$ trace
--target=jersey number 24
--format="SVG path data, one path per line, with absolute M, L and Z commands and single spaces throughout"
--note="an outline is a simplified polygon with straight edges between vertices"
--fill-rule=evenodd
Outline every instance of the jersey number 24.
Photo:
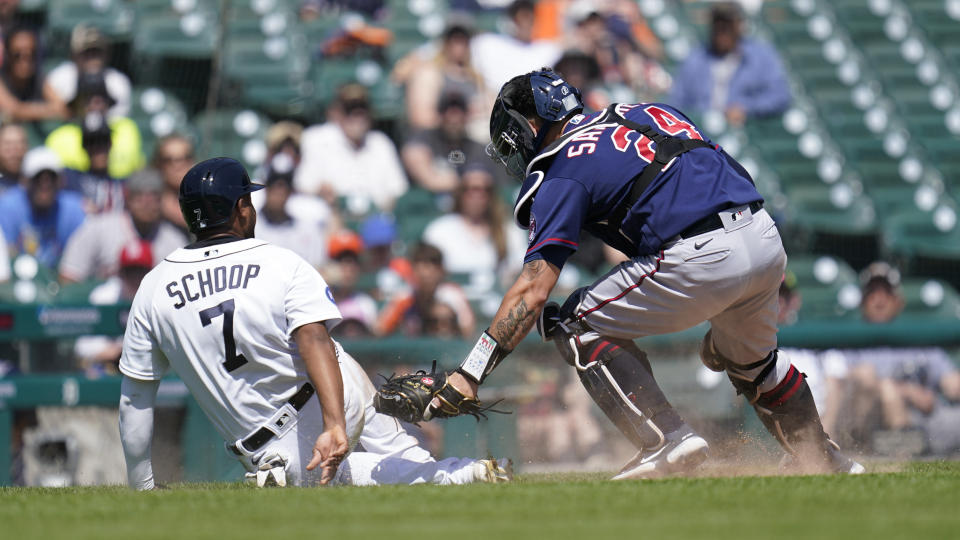
M 608 127 L 615 127 L 610 136 L 611 141 L 615 149 L 621 152 L 627 152 L 632 146 L 635 150 L 638 157 L 647 163 L 651 163 L 655 157 L 655 144 L 650 138 L 626 126 L 612 123 L 599 125 L 592 129 L 588 129 L 572 138 L 571 142 L 585 141 L 576 146 L 570 146 L 567 151 L 567 157 L 572 158 L 586 154 L 593 154 L 602 133 Z M 654 105 L 644 106 L 644 112 L 651 118 L 661 130 L 669 135 L 674 136 L 684 132 L 689 139 L 702 139 L 701 135 L 693 125 L 678 118 L 666 110 Z M 625 106 L 618 110 L 625 112 L 637 106 Z M 630 141 L 631 136 L 636 136 L 636 140 Z
M 213 319 L 221 315 L 224 315 L 223 330 L 223 336 L 225 353 L 226 359 L 222 364 L 227 372 L 231 372 L 242 366 L 248 362 L 242 354 L 237 354 L 235 340 L 233 330 L 233 324 L 235 305 L 234 299 L 229 299 L 220 304 L 203 310 L 199 312 L 201 322 L 204 327 L 208 326 L 212 323 Z

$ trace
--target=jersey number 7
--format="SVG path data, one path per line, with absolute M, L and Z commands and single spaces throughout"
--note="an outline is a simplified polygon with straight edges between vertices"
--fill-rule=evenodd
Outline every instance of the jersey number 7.
M 202 325 L 205 327 L 211 324 L 213 319 L 221 315 L 224 315 L 223 330 L 224 347 L 226 359 L 222 364 L 227 372 L 231 372 L 240 367 L 248 362 L 242 354 L 237 355 L 235 340 L 233 332 L 233 322 L 235 306 L 234 299 L 229 299 L 220 304 L 206 309 L 199 312 Z

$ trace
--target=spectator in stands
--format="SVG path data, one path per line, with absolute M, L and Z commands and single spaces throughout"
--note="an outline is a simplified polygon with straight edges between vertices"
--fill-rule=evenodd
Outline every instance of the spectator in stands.
M 57 153 L 65 166 L 78 171 L 87 172 L 91 170 L 91 156 L 84 147 L 84 126 L 93 115 L 107 118 L 106 124 L 110 132 L 110 147 L 108 156 L 107 173 L 112 178 L 123 179 L 144 166 L 139 128 L 133 120 L 118 115 L 108 116 L 108 110 L 116 103 L 116 99 L 110 92 L 102 73 L 89 73 L 81 76 L 72 106 L 76 112 L 77 121 L 60 127 L 49 134 L 45 144 Z M 97 124 L 104 124 L 98 117 Z
M 681 66 L 675 78 L 670 103 L 688 112 L 721 111 L 729 123 L 736 126 L 742 125 L 747 117 L 773 115 L 781 113 L 789 107 L 791 100 L 790 91 L 783 68 L 775 50 L 768 44 L 755 39 L 743 37 L 743 14 L 739 4 L 732 2 L 721 2 L 714 5 L 711 12 L 710 42 L 704 47 L 694 50 Z
M 153 249 L 146 240 L 136 239 L 125 244 L 120 251 L 116 274 L 111 276 L 103 283 L 92 290 L 89 296 L 89 302 L 93 305 L 112 305 L 122 302 L 132 302 L 142 280 L 154 265 Z M 87 376 L 92 378 L 105 374 L 118 374 L 118 363 L 122 349 L 123 336 L 112 337 L 108 336 L 85 336 L 78 339 L 74 346 L 74 352 Z
M 372 209 L 371 206 L 384 211 L 391 209 L 396 199 L 407 191 L 407 183 L 395 145 L 384 133 L 372 129 L 371 108 L 366 88 L 358 84 L 349 84 L 340 88 L 336 98 L 328 112 L 328 121 L 322 125 L 312 126 L 303 131 L 301 142 L 301 162 L 294 179 L 295 188 L 302 193 L 319 195 L 331 202 L 337 197 L 347 197 L 350 208 L 356 213 L 364 214 L 363 208 Z
M 4 0 L 0 2 L 0 38 L 4 38 L 7 34 L 17 27 L 20 21 L 20 14 L 18 13 L 20 5 L 20 0 Z M 0 63 L 3 59 L 4 51 L 0 51 Z
M 400 294 L 391 299 L 381 312 L 377 325 L 377 335 L 386 335 L 398 332 L 408 336 L 435 335 L 439 337 L 454 337 L 449 334 L 450 327 L 457 329 L 455 336 L 463 338 L 472 334 L 475 323 L 473 312 L 465 295 L 458 285 L 446 281 L 442 253 L 435 247 L 421 242 L 414 249 L 411 256 L 413 273 L 412 288 L 408 292 Z
M 604 10 L 594 2 L 579 0 L 568 7 L 567 14 L 574 28 L 572 46 L 573 50 L 581 52 L 594 60 L 599 71 L 598 77 L 608 95 L 607 103 L 614 101 L 654 101 L 670 88 L 671 77 L 658 61 L 647 53 L 635 36 L 630 22 L 619 14 L 609 10 Z M 602 108 L 607 104 L 587 102 L 593 107 Z M 599 92 L 598 88 L 594 87 L 592 92 Z
M 512 224 L 507 218 L 507 211 L 496 191 L 494 178 L 489 168 L 484 163 L 473 163 L 467 167 L 455 192 L 454 211 L 438 218 L 429 224 L 423 234 L 423 241 L 441 250 L 446 272 L 461 274 L 479 274 L 488 278 L 478 280 L 491 288 L 495 283 L 498 273 L 517 271 L 522 267 L 522 259 L 507 256 L 522 254 L 525 250 L 526 239 L 522 230 Z
M 517 73 L 523 73 L 546 66 L 553 66 L 561 55 L 561 48 L 551 41 L 535 41 L 533 36 L 534 20 L 534 2 L 527 0 L 517 0 L 508 7 L 507 14 L 510 21 L 510 35 L 486 33 L 475 36 L 471 44 L 471 54 L 474 64 L 491 94 L 496 95 L 503 84 Z
M 54 270 L 68 241 L 85 219 L 82 200 L 78 195 L 60 189 L 63 167 L 55 153 L 45 147 L 31 149 L 24 157 L 22 172 L 26 180 L 25 186 L 16 186 L 7 190 L 0 198 L 0 225 L 13 254 L 27 254 L 35 257 L 40 264 Z
M 371 296 L 357 289 L 358 281 L 361 274 L 360 258 L 363 252 L 363 242 L 359 235 L 349 230 L 342 230 L 331 234 L 328 246 L 328 252 L 331 262 L 323 273 L 330 285 L 334 299 L 341 313 L 342 320 L 332 333 L 338 337 L 353 338 L 371 335 L 377 319 L 377 308 L 376 303 Z
M 404 290 L 412 280 L 412 270 L 409 260 L 394 255 L 394 246 L 397 242 L 397 228 L 394 219 L 384 214 L 375 214 L 366 219 L 361 225 L 360 232 L 365 250 L 363 261 L 363 272 L 375 274 L 375 288 L 372 292 L 377 299 L 390 298 L 398 292 Z
M 72 59 L 61 63 L 48 74 L 47 80 L 60 99 L 66 103 L 71 103 L 82 94 L 82 82 L 86 76 L 94 75 L 103 80 L 108 93 L 111 97 L 111 103 L 108 112 L 109 117 L 125 117 L 130 113 L 131 103 L 131 83 L 126 75 L 109 66 L 110 40 L 98 28 L 85 24 L 79 24 L 72 30 L 70 44 Z
M 65 282 L 77 282 L 93 279 L 103 280 L 117 274 L 122 248 L 132 242 L 145 241 L 151 248 L 152 261 L 161 261 L 174 250 L 187 244 L 189 239 L 180 231 L 162 219 L 161 206 L 161 195 L 163 191 L 163 181 L 155 170 L 146 169 L 133 174 L 126 182 L 126 211 L 106 213 L 90 217 L 68 242 L 59 266 L 60 279 Z
M 862 272 L 861 312 L 864 322 L 880 324 L 891 322 L 899 315 L 905 304 L 905 300 L 900 289 L 900 272 L 882 260 L 871 264 Z
M 300 147 L 301 139 L 303 131 L 303 126 L 296 122 L 288 120 L 282 120 L 272 125 L 268 130 L 265 136 L 265 141 L 267 148 L 267 155 L 264 163 L 270 164 L 275 156 L 283 154 L 290 158 L 292 169 L 296 169 L 299 165 L 301 160 Z
M 316 268 L 326 263 L 326 239 L 329 232 L 327 223 L 314 217 L 308 218 L 296 216 L 289 210 L 288 205 L 293 190 L 292 186 L 293 178 L 291 168 L 284 171 L 274 169 L 269 171 L 266 179 L 265 200 L 258 212 L 258 219 L 256 225 L 256 237 L 276 245 L 290 249 L 299 255 Z
M 105 212 L 118 212 L 123 210 L 123 183 L 109 176 L 108 170 L 110 153 L 112 145 L 111 132 L 106 116 L 100 112 L 90 112 L 81 121 L 82 147 L 89 159 L 89 167 L 85 172 L 67 167 L 64 172 L 65 183 L 63 188 L 75 192 L 84 197 L 86 214 L 93 214 Z
M 866 446 L 876 446 L 873 435 L 878 428 L 902 432 L 897 436 L 907 440 L 910 432 L 919 433 L 926 444 L 929 452 L 940 455 L 960 449 L 960 374 L 945 351 L 938 347 L 876 347 L 872 348 L 844 351 L 854 391 L 848 422 L 852 437 Z M 896 320 L 905 303 L 901 289 L 899 271 L 884 262 L 874 262 L 861 273 L 862 291 L 861 312 L 865 321 L 872 324 L 887 324 Z
M 484 147 L 468 138 L 466 133 L 467 107 L 466 99 L 459 93 L 445 94 L 438 104 L 441 122 L 438 128 L 416 132 L 407 139 L 401 153 L 404 165 L 415 183 L 421 187 L 437 193 L 450 193 L 457 188 L 459 177 L 468 163 L 475 163 L 486 159 Z
M 64 100 L 58 96 L 51 85 L 42 76 L 40 72 L 37 36 L 33 31 L 25 28 L 17 28 L 3 34 L 4 54 L 2 68 L 0 68 L 0 112 L 12 121 L 27 122 L 51 119 L 66 119 L 69 115 L 69 111 Z
M 183 177 L 195 161 L 194 148 L 192 142 L 186 136 L 179 134 L 172 134 L 159 139 L 156 143 L 152 160 L 152 167 L 162 176 L 164 187 L 161 204 L 163 218 L 167 221 L 186 233 L 187 227 L 182 215 L 179 204 L 179 187 Z
M 405 99 L 408 123 L 413 130 L 437 129 L 442 123 L 442 102 L 445 96 L 456 94 L 463 98 L 465 112 L 470 120 L 488 124 L 489 99 L 482 78 L 472 64 L 470 51 L 473 28 L 472 18 L 465 14 L 455 13 L 449 17 L 438 48 L 435 52 L 430 48 L 431 56 L 421 61 L 412 62 L 409 74 L 405 79 L 406 85 Z M 489 134 L 484 133 L 484 141 Z M 404 69 L 401 63 L 399 70 Z
M 26 132 L 22 125 L 14 123 L 0 124 L 0 193 L 11 187 L 19 185 L 22 179 L 21 171 L 24 157 L 28 149 L 28 142 Z

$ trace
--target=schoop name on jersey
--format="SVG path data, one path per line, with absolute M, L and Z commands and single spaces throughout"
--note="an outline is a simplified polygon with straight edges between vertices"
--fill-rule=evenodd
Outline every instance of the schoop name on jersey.
M 185 306 L 188 301 L 192 302 L 229 289 L 246 289 L 251 280 L 259 276 L 260 272 L 260 264 L 238 264 L 230 266 L 218 266 L 185 274 L 178 279 L 167 283 L 165 289 L 169 297 L 175 300 L 174 307 L 179 309 Z

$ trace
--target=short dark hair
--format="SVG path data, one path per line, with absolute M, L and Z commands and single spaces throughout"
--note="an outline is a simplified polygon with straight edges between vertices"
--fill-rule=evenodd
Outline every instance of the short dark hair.
M 528 11 L 533 12 L 535 9 L 535 2 L 528 0 L 517 0 L 509 5 L 507 9 L 507 13 L 508 17 L 512 18 L 516 16 L 519 12 L 524 11 Z
M 428 263 L 443 267 L 443 259 L 442 252 L 436 247 L 430 244 L 423 242 L 419 242 L 414 248 L 411 255 L 411 259 L 413 263 Z
M 531 81 L 531 73 L 516 76 L 509 80 L 503 87 L 501 91 L 501 95 L 505 103 L 509 108 L 514 110 L 526 117 L 532 119 L 538 118 Z

